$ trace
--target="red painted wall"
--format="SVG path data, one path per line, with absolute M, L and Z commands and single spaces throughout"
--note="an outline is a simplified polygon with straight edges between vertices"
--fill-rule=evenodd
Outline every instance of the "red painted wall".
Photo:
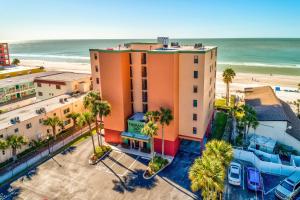
M 179 138 L 177 137 L 178 138 L 174 141 L 165 140 L 164 142 L 165 152 L 164 150 L 165 154 L 166 155 L 175 156 L 179 148 L 180 142 Z M 158 138 L 155 138 L 154 141 L 154 146 L 155 152 L 161 153 L 162 147 L 162 140 Z
M 105 140 L 107 143 L 111 143 L 118 144 L 122 143 L 121 134 L 121 132 L 119 131 L 117 131 L 109 129 L 105 129 Z

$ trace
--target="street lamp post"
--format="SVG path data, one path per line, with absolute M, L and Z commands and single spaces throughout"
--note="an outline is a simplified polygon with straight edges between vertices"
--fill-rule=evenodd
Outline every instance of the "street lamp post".
M 51 152 L 50 151 L 50 138 L 48 134 L 47 138 L 48 146 L 48 153 L 49 157 Z

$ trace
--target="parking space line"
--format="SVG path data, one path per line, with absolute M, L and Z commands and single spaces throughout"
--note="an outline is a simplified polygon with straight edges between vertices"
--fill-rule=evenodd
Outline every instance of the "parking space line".
M 139 156 L 137 157 L 136 158 L 131 164 L 128 168 L 129 169 L 125 169 L 127 170 L 120 176 L 125 176 L 131 168 L 136 162 L 140 157 Z
M 110 167 L 111 169 L 117 162 L 116 161 L 119 161 L 122 157 L 124 157 L 125 154 L 123 154 L 125 153 L 121 154 L 121 156 L 115 161 L 112 162 L 114 162 Z

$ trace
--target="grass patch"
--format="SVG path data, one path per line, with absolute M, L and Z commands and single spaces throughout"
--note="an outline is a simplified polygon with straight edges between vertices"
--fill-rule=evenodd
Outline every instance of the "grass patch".
M 234 95 L 231 95 L 230 100 L 230 104 L 228 107 L 226 104 L 226 99 L 224 98 L 216 99 L 215 102 L 215 107 L 216 109 L 225 110 L 229 110 L 234 107 L 235 99 Z
M 216 139 L 220 140 L 222 137 L 224 133 L 225 128 L 228 116 L 229 115 L 224 112 L 217 112 L 216 115 L 215 120 L 213 126 L 213 130 L 210 138 L 208 139 Z
M 108 152 L 112 150 L 110 146 L 106 146 L 105 145 L 101 146 L 97 146 L 95 150 L 96 152 L 91 155 L 90 160 L 92 164 L 95 164 L 98 160 L 99 159 Z

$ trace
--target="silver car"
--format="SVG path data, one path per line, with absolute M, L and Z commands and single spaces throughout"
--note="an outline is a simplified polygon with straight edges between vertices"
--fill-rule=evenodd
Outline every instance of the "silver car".
M 275 191 L 275 195 L 280 199 L 284 200 L 288 200 L 292 199 L 299 193 L 300 189 L 300 172 L 295 172 L 290 176 L 288 177 L 276 187 Z
M 242 169 L 241 164 L 235 162 L 231 162 L 228 170 L 228 182 L 233 185 L 238 186 L 240 186 L 242 181 Z

